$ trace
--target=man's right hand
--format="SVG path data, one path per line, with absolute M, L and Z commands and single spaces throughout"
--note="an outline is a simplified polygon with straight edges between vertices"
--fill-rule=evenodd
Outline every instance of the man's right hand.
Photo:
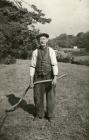
M 30 77 L 30 87 L 33 88 L 34 86 L 33 81 L 33 77 Z

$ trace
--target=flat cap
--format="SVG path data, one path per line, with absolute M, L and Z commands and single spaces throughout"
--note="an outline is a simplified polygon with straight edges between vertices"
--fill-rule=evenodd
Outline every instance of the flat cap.
M 40 37 L 45 36 L 47 38 L 49 38 L 49 34 L 45 33 L 39 33 L 41 34 L 37 35 L 36 39 L 38 40 Z

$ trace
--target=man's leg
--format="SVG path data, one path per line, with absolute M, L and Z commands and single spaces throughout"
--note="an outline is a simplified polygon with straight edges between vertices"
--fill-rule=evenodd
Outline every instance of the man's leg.
M 36 117 L 43 118 L 44 116 L 44 91 L 45 93 L 44 88 L 44 84 L 38 84 L 34 86 L 34 99 L 35 107 L 35 111 L 36 115 L 35 113 Z
M 53 87 L 51 83 L 47 83 L 46 86 L 46 97 L 47 111 L 47 117 L 49 118 L 53 118 L 54 117 L 54 113 L 55 101 L 55 89 L 54 85 Z

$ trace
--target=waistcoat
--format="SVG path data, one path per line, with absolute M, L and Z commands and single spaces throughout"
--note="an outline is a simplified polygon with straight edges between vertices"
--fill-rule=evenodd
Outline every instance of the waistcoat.
M 52 73 L 52 68 L 51 61 L 49 53 L 49 48 L 45 49 L 47 50 L 43 50 L 45 51 L 43 55 L 41 49 L 38 49 L 38 53 L 36 65 L 35 72 L 37 75 L 43 75 L 44 76 L 50 73 L 51 75 Z

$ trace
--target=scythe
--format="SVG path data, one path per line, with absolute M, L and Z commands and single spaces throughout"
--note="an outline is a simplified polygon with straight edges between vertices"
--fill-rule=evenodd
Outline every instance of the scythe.
M 24 93 L 23 93 L 21 97 L 17 103 L 11 107 L 5 110 L 6 112 L 10 112 L 15 110 L 21 102 L 28 91 L 31 87 L 30 88 L 30 84 L 26 89 Z M 53 79 L 50 79 L 46 80 L 38 81 L 34 82 L 34 85 L 38 84 L 43 83 L 51 82 L 52 80 Z M 60 76 L 56 79 L 60 79 L 68 75 L 66 74 L 64 74 Z
M 2 121 L 0 124 L 0 132 L 1 134 L 1 130 L 5 122 L 5 121 L 7 118 L 10 112 L 14 111 L 18 106 L 21 102 L 28 91 L 31 87 L 30 88 L 30 84 L 26 89 L 24 93 L 22 95 L 18 102 L 16 104 L 5 110 L 4 115 L 5 113 L 4 117 L 0 117 L 0 121 L 1 119 Z M 50 80 L 46 80 L 38 81 L 34 82 L 34 85 L 42 83 L 51 82 L 52 82 L 52 79 L 48 79 Z M 60 76 L 56 79 L 60 79 L 68 75 L 66 74 L 64 74 Z

